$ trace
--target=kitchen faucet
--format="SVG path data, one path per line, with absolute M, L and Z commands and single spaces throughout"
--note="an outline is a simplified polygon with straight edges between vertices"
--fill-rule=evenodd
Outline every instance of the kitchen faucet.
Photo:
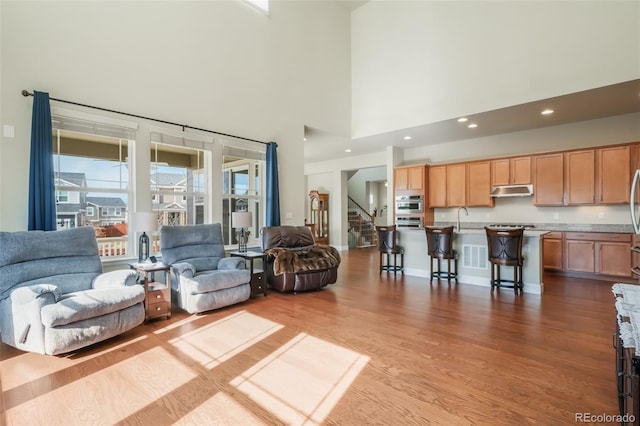
M 466 217 L 467 215 L 468 217 L 468 211 L 466 207 L 467 206 L 462 206 L 458 208 L 457 213 L 457 220 L 456 231 L 460 231 L 460 210 L 464 209 Z

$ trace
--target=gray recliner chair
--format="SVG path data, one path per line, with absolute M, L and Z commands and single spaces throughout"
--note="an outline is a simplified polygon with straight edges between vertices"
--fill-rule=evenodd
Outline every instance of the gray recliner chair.
M 172 302 L 189 313 L 198 313 L 220 308 L 248 300 L 251 292 L 250 283 L 250 272 L 246 269 L 244 259 L 237 257 L 226 258 L 220 223 L 210 224 L 179 226 L 163 226 L 160 230 L 161 251 L 163 263 L 171 266 Z
M 125 332 L 143 323 L 145 315 L 144 302 L 145 295 L 144 288 L 136 283 L 137 272 L 129 270 L 120 270 L 103 273 L 94 229 L 89 226 L 58 231 L 46 231 L 0 232 L 0 333 L 2 342 L 22 350 L 52 355 L 70 352 Z

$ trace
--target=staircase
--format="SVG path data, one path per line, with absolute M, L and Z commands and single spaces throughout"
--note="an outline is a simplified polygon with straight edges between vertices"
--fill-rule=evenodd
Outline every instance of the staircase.
M 375 228 L 375 216 L 369 213 L 354 200 L 350 197 L 348 197 L 348 217 L 349 229 L 348 227 L 349 245 L 350 248 L 357 247 L 357 248 L 368 247 L 377 245 L 377 236 Z

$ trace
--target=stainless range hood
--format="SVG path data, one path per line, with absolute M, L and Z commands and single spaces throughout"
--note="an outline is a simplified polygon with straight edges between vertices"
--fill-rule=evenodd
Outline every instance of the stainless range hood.
M 533 185 L 505 185 L 503 186 L 493 186 L 490 196 L 495 198 L 504 197 L 518 197 L 533 196 Z

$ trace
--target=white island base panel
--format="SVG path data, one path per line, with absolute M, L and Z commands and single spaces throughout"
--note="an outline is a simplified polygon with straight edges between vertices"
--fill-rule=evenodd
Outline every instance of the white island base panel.
M 458 232 L 454 231 L 454 248 L 458 253 L 458 283 L 469 284 L 490 287 L 490 279 L 491 269 L 488 261 L 486 233 L 484 229 L 463 229 Z M 525 230 L 524 235 L 523 250 L 524 262 L 523 269 L 524 293 L 542 294 L 544 290 L 543 278 L 542 244 L 541 236 L 549 231 L 539 231 Z M 430 280 L 430 259 L 427 253 L 425 230 L 402 230 L 398 231 L 398 243 L 404 247 L 404 271 L 406 275 L 422 277 Z M 501 277 L 505 279 L 513 279 L 513 268 L 502 266 L 501 271 Z M 448 263 L 444 259 L 441 263 L 441 270 L 446 271 Z M 513 289 L 504 288 L 500 291 L 513 291 Z M 436 259 L 433 268 L 437 268 Z M 441 279 L 440 282 L 448 282 Z M 434 282 L 438 281 L 434 277 Z

